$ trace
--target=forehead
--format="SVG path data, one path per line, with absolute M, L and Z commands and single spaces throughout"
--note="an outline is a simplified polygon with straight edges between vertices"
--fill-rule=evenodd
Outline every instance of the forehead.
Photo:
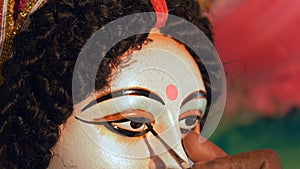
M 197 90 L 205 90 L 201 75 L 198 66 L 190 54 L 183 45 L 171 38 L 160 34 L 150 34 L 149 38 L 153 41 L 146 44 L 140 51 L 135 51 L 127 56 L 128 59 L 120 64 L 118 71 L 113 77 L 111 83 L 111 90 L 116 90 L 124 88 L 139 87 L 148 89 L 159 94 L 164 100 L 168 98 L 167 94 L 167 90 L 170 90 L 170 86 L 178 91 L 178 95 L 177 100 L 181 100 L 191 93 Z

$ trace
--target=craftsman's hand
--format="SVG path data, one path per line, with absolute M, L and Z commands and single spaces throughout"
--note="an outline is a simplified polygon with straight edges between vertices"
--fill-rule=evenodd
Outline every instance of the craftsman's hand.
M 271 150 L 258 150 L 242 153 L 235 155 L 228 155 L 222 150 L 217 146 L 208 140 L 204 141 L 206 142 L 201 141 L 200 137 L 196 132 L 192 132 L 186 136 L 183 141 L 184 147 L 190 159 L 195 163 L 192 169 L 282 169 L 281 163 L 279 157 L 275 151 Z
M 192 168 L 193 169 L 282 169 L 282 167 L 278 156 L 277 153 L 272 150 L 255 150 L 257 151 L 253 151 L 242 153 L 235 155 L 229 155 L 225 157 L 218 158 L 214 160 L 204 163 L 200 162 L 195 164 Z

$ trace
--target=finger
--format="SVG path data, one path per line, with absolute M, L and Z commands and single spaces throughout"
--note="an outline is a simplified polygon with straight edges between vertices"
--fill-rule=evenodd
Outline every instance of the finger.
M 186 152 L 189 158 L 194 162 L 205 162 L 213 160 L 220 157 L 223 157 L 227 155 L 223 150 L 213 143 L 207 139 L 204 140 L 200 135 L 193 131 L 191 131 L 183 140 L 183 145 Z

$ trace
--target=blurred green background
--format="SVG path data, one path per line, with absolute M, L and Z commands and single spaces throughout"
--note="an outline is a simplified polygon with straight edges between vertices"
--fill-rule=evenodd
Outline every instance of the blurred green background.
M 242 113 L 237 116 L 233 118 L 225 115 L 222 120 L 217 129 L 210 139 L 215 143 L 222 148 L 229 154 L 236 154 L 242 152 L 258 149 L 266 148 L 270 148 L 276 151 L 279 155 L 281 159 L 284 169 L 300 169 L 300 160 L 299 156 L 300 150 L 300 109 L 293 108 L 286 116 L 282 117 L 273 118 L 269 118 L 258 116 L 253 113 Z

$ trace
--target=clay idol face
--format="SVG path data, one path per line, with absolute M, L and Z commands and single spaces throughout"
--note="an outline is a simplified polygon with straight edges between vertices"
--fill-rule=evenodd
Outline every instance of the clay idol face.
M 204 114 L 207 102 L 206 97 L 206 92 L 201 75 L 196 63 L 185 47 L 171 38 L 160 34 L 151 34 L 149 37 L 152 41 L 145 45 L 141 50 L 132 52 L 124 57 L 123 61 L 114 72 L 108 89 L 96 92 L 86 100 L 76 106 L 73 115 L 63 127 L 61 137 L 58 144 L 54 150 L 54 156 L 51 164 L 52 168 L 74 166 L 81 168 L 179 168 L 183 165 L 182 161 L 189 162 L 181 144 L 181 140 L 189 131 L 194 130 L 199 131 L 199 120 Z

